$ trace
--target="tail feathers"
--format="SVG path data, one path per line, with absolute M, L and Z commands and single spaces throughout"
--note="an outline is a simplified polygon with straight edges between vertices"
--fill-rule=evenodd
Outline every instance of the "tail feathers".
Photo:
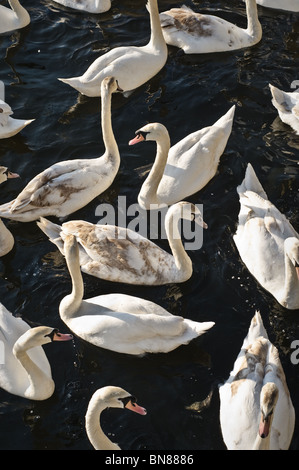
M 13 212 L 11 212 L 12 207 L 15 201 L 16 200 L 13 200 L 9 202 L 4 204 L 0 205 L 0 217 L 12 219 L 12 220 L 14 219 L 13 214 Z
M 269 86 L 273 98 L 272 102 L 275 107 L 279 110 L 283 112 L 288 111 L 290 112 L 291 110 L 289 107 L 288 101 L 286 93 L 270 84 Z
M 207 322 L 197 322 L 190 320 L 185 319 L 187 320 L 184 321 L 188 322 L 189 326 L 195 331 L 198 336 L 199 336 L 205 333 L 212 328 L 215 324 L 216 323 L 211 321 Z
M 230 133 L 232 129 L 232 127 L 235 111 L 235 105 L 233 105 L 228 111 L 228 112 L 215 122 L 214 126 L 219 127 L 225 128 L 228 133 Z
M 252 318 L 248 333 L 246 340 L 248 344 L 252 344 L 256 339 L 260 337 L 265 337 L 263 338 L 268 339 L 268 335 L 264 326 L 261 315 L 259 311 L 256 311 L 254 317 Z
M 64 243 L 60 236 L 61 232 L 61 227 L 58 225 L 53 223 L 46 219 L 42 217 L 41 217 L 37 224 L 42 231 L 47 235 L 50 241 L 56 245 L 62 254 L 64 254 Z
M 264 190 L 260 182 L 257 177 L 255 172 L 251 164 L 249 163 L 248 163 L 245 175 L 245 177 L 241 185 L 238 186 L 237 191 L 239 194 L 243 194 L 247 191 L 250 191 L 256 193 L 264 199 L 268 199 L 267 195 Z

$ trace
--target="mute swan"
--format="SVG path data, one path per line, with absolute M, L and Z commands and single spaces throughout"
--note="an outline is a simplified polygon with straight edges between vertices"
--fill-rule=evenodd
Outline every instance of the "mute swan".
M 14 245 L 14 239 L 12 234 L 11 233 L 7 228 L 1 219 L 0 220 L 0 257 L 4 256 L 11 251 Z M 5 181 L 10 178 L 15 178 L 19 177 L 19 175 L 15 173 L 10 172 L 7 167 L 1 166 L 0 167 L 0 184 L 1 184 Z
M 3 346 L 4 357 L 3 363 L 0 367 L 0 387 L 12 394 L 27 398 L 33 400 L 44 400 L 53 395 L 55 385 L 51 375 L 51 369 L 48 360 L 42 347 L 41 346 L 52 341 L 67 341 L 72 339 L 72 335 L 59 333 L 57 329 L 51 327 L 41 326 L 30 328 L 28 324 L 20 318 L 14 317 L 0 302 L 0 339 Z
M 259 312 L 256 312 L 251 322 L 249 330 L 233 368 L 227 381 L 219 387 L 220 401 L 220 421 L 223 438 L 228 450 L 288 450 L 292 439 L 295 422 L 295 413 L 277 348 L 270 342 Z
M 24 128 L 34 121 L 34 119 L 29 120 L 15 119 L 11 117 L 13 113 L 12 109 L 7 103 L 0 99 L 0 139 L 8 138 L 13 136 L 20 132 Z M 1 17 L 1 9 L 0 11 L 0 19 Z
M 201 335 L 214 326 L 214 322 L 196 322 L 173 315 L 155 303 L 133 296 L 122 294 L 114 294 L 100 295 L 83 301 L 84 287 L 80 266 L 78 243 L 73 235 L 68 235 L 64 241 L 64 251 L 67 264 L 72 281 L 72 292 L 62 299 L 59 308 L 60 317 L 73 333 L 85 340 L 99 347 L 126 354 L 139 355 L 146 353 L 165 353 L 171 351 L 181 345 L 189 343 L 193 339 Z
M 144 209 L 150 209 L 152 204 L 164 204 L 171 205 L 201 190 L 216 174 L 220 158 L 223 153 L 232 129 L 232 125 L 235 109 L 235 105 L 213 125 L 190 134 L 170 148 L 170 141 L 168 131 L 163 125 L 158 123 L 148 124 L 136 132 L 137 137 L 130 141 L 128 145 L 133 145 L 143 141 L 157 141 L 157 152 L 154 164 L 147 178 L 143 184 L 138 197 L 138 203 Z
M 186 202 L 181 202 L 169 207 L 165 219 L 165 229 L 172 254 L 168 253 L 151 241 L 130 229 L 109 225 L 92 224 L 81 220 L 65 222 L 61 226 L 54 224 L 46 219 L 42 218 L 37 223 L 40 228 L 59 249 L 64 256 L 64 240 L 67 235 L 75 235 L 80 247 L 80 264 L 83 272 L 110 281 L 141 285 L 159 285 L 184 282 L 190 278 L 193 271 L 192 262 L 185 250 L 180 235 L 178 226 L 180 219 L 193 220 L 202 227 L 206 227 L 198 207 Z
M 0 34 L 10 32 L 14 30 L 23 28 L 30 23 L 30 18 L 29 14 L 25 8 L 20 4 L 19 0 L 7 0 L 11 7 L 11 9 L 0 5 Z
M 0 206 L 0 217 L 7 218 L 23 222 L 27 222 L 35 220 L 42 216 L 50 216 L 64 217 L 83 207 L 108 188 L 112 183 L 118 171 L 120 163 L 120 157 L 118 147 L 113 132 L 111 121 L 111 95 L 118 89 L 116 80 L 112 77 L 106 77 L 101 84 L 102 92 L 101 106 L 102 110 L 102 130 L 105 147 L 105 153 L 100 157 L 89 159 L 76 159 L 56 163 L 33 178 L 14 200 Z
M 230 51 L 252 46 L 259 42 L 262 37 L 262 29 L 259 21 L 256 0 L 246 0 L 247 24 L 247 29 L 243 29 L 217 16 L 197 13 L 184 5 L 180 8 L 173 8 L 167 11 L 160 13 L 160 19 L 164 38 L 167 44 L 181 48 L 187 54 L 208 53 Z
M 237 230 L 233 238 L 243 262 L 251 273 L 264 288 L 273 295 L 282 306 L 288 309 L 299 309 L 299 236 L 287 219 L 268 199 L 251 165 L 248 164 L 243 183 L 237 189 L 240 200 L 239 220 Z
M 116 47 L 100 57 L 93 62 L 82 76 L 70 78 L 59 78 L 59 80 L 71 86 L 84 95 L 91 97 L 99 96 L 101 91 L 100 83 L 106 75 L 113 75 L 118 81 L 120 88 L 127 94 L 142 85 L 159 72 L 166 63 L 168 51 L 162 33 L 159 17 L 158 5 L 157 0 L 148 0 L 147 7 L 150 15 L 151 33 L 151 37 L 149 43 L 145 46 L 140 47 L 132 46 L 128 46 Z
M 86 1 L 79 0 L 81 1 L 75 0 L 54 0 L 55 2 L 64 6 L 70 8 L 82 11 L 96 14 L 101 13 L 108 11 L 111 7 L 111 0 L 84 0 Z
M 275 9 L 285 10 L 293 12 L 299 12 L 299 5 L 298 0 L 257 0 L 257 4 L 261 5 L 261 6 L 270 8 Z
M 119 446 L 111 441 L 104 433 L 100 424 L 100 416 L 103 410 L 107 408 L 125 408 L 142 415 L 146 415 L 147 413 L 145 409 L 137 404 L 135 396 L 134 397 L 123 389 L 119 387 L 111 386 L 106 386 L 99 389 L 93 394 L 90 400 L 85 417 L 86 429 L 87 434 L 90 441 L 95 450 L 121 450 Z
M 274 106 L 277 110 L 280 118 L 284 123 L 290 125 L 297 135 L 299 135 L 299 91 L 285 92 L 274 86 L 270 84 L 270 88 L 272 96 L 272 102 Z

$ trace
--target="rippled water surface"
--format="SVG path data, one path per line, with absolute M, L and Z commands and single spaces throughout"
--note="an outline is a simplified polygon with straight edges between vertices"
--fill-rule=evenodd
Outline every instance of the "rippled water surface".
M 215 320 L 214 328 L 197 340 L 168 354 L 148 355 L 140 359 L 96 348 L 75 337 L 72 343 L 46 345 L 45 349 L 51 365 L 56 387 L 54 395 L 44 402 L 28 401 L 0 390 L 0 449 L 5 450 L 90 450 L 91 446 L 85 434 L 84 417 L 91 394 L 98 388 L 107 385 L 118 385 L 131 392 L 149 412 L 145 417 L 119 410 L 110 410 L 103 414 L 103 429 L 122 449 L 177 450 L 225 449 L 220 430 L 218 384 L 227 379 L 256 309 L 260 310 L 270 338 L 278 348 L 297 415 L 299 411 L 298 383 L 299 366 L 291 363 L 291 342 L 299 337 L 299 311 L 287 312 L 253 279 L 241 262 L 232 239 L 236 227 L 239 205 L 236 188 L 242 180 L 248 161 L 252 164 L 270 199 L 289 219 L 299 231 L 298 186 L 299 137 L 279 119 L 271 102 L 269 82 L 287 91 L 298 78 L 299 15 L 258 7 L 264 37 L 256 47 L 230 53 L 186 56 L 176 48 L 169 47 L 168 61 L 160 73 L 126 99 L 119 95 L 113 97 L 112 110 L 113 127 L 121 155 L 121 168 L 113 184 L 105 193 L 68 219 L 83 219 L 96 222 L 95 209 L 102 201 L 117 206 L 117 196 L 126 195 L 128 204 L 135 203 L 143 178 L 141 169 L 154 161 L 155 145 L 151 143 L 129 148 L 128 143 L 137 129 L 148 122 L 160 122 L 167 126 L 173 144 L 189 133 L 213 123 L 235 103 L 236 109 L 233 130 L 216 175 L 205 188 L 188 200 L 204 205 L 204 218 L 208 225 L 202 249 L 190 252 L 194 268 L 193 277 L 185 284 L 156 287 L 135 287 L 122 284 L 114 284 L 84 275 L 85 297 L 114 292 L 123 292 L 155 301 L 172 312 L 198 321 Z M 149 39 L 149 19 L 144 0 L 112 0 L 112 10 L 102 15 L 79 14 L 46 0 L 26 0 L 32 24 L 18 32 L 0 37 L 0 78 L 6 85 L 6 99 L 14 111 L 14 117 L 36 120 L 16 137 L 0 141 L 0 162 L 22 176 L 1 185 L 1 203 L 13 199 L 31 178 L 50 165 L 63 159 L 100 156 L 103 152 L 100 118 L 100 99 L 83 97 L 56 78 L 82 74 L 95 58 L 112 48 L 124 44 L 144 45 Z M 58 303 L 70 290 L 70 280 L 64 259 L 34 223 L 8 222 L 16 241 L 14 250 L 0 261 L 0 301 L 11 311 L 33 326 L 41 324 L 59 327 L 62 332 L 68 331 L 58 315 Z M 185 4 L 199 11 L 217 14 L 245 28 L 246 19 L 243 1 L 234 0 L 195 1 L 186 0 Z M 178 1 L 159 0 L 160 11 L 183 4 Z M 296 425 L 291 449 L 299 449 L 299 431 Z M 166 240 L 157 241 L 167 251 Z

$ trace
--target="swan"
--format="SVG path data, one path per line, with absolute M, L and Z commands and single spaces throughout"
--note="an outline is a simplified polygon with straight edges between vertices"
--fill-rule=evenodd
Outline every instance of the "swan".
M 68 221 L 59 226 L 42 217 L 37 223 L 40 228 L 58 248 L 64 256 L 64 240 L 67 235 L 75 235 L 80 247 L 80 264 L 83 272 L 110 281 L 141 285 L 159 285 L 184 282 L 190 278 L 193 271 L 192 262 L 185 250 L 180 235 L 178 226 L 181 219 L 195 221 L 200 228 L 207 226 L 203 220 L 199 207 L 184 201 L 174 205 L 169 208 L 165 217 L 165 229 L 172 253 L 168 253 L 150 240 L 130 229 L 111 225 L 93 224 L 82 220 Z
M 30 18 L 29 14 L 25 8 L 20 4 L 19 0 L 7 0 L 11 7 L 11 9 L 7 8 L 0 4 L 0 34 L 9 32 L 26 27 L 30 22 Z
M 105 153 L 100 157 L 89 159 L 75 159 L 56 163 L 34 177 L 13 201 L 0 205 L 0 217 L 8 218 L 22 222 L 34 221 L 41 216 L 50 216 L 65 217 L 83 207 L 108 188 L 112 183 L 119 169 L 120 163 L 120 156 L 118 148 L 113 132 L 111 121 L 111 96 L 118 88 L 117 81 L 112 77 L 106 77 L 101 84 L 102 92 L 101 104 L 102 110 L 102 130 L 105 149 Z
M 10 106 L 4 101 L 0 99 L 0 139 L 9 138 L 17 134 L 24 128 L 30 124 L 35 120 L 33 119 L 29 120 L 15 119 L 10 116 L 14 113 L 13 112 Z M 1 9 L 0 11 L 0 18 L 1 16 Z
M 55 328 L 44 326 L 40 326 L 32 328 L 24 321 L 20 318 L 14 317 L 0 302 L 0 343 L 3 349 L 4 357 L 3 363 L 0 367 L 0 387 L 12 394 L 33 400 L 44 400 L 53 395 L 55 385 L 51 375 L 51 368 L 42 346 L 53 341 L 67 341 L 72 339 L 72 335 L 68 334 L 62 334 Z
M 257 0 L 257 4 L 261 5 L 261 6 L 274 9 L 285 10 L 293 12 L 299 12 L 299 5 L 298 0 Z
M 126 408 L 141 415 L 146 415 L 147 411 L 142 407 L 138 405 L 135 397 L 134 397 L 123 389 L 115 386 L 106 386 L 97 390 L 92 396 L 89 402 L 85 418 L 85 423 L 87 435 L 91 443 L 95 450 L 121 450 L 119 446 L 111 441 L 104 433 L 100 424 L 100 416 L 103 410 L 107 408 Z
M 197 13 L 184 5 L 180 8 L 174 8 L 160 13 L 160 20 L 163 34 L 166 44 L 180 48 L 187 54 L 208 53 L 230 51 L 248 47 L 256 44 L 262 39 L 262 28 L 258 18 L 258 14 L 256 0 L 246 0 L 247 24 L 247 28 L 243 29 L 217 16 Z
M 100 85 L 104 77 L 111 74 L 117 78 L 120 87 L 126 95 L 145 83 L 162 69 L 166 62 L 168 53 L 167 46 L 164 40 L 159 19 L 158 5 L 157 0 L 148 0 L 147 6 L 150 16 L 151 32 L 151 36 L 147 45 L 141 47 L 133 46 L 123 46 L 114 48 L 97 59 L 91 64 L 85 73 L 81 76 L 69 78 L 59 78 L 59 80 L 71 86 L 84 95 L 91 97 L 99 96 L 101 91 Z
M 173 315 L 153 302 L 129 295 L 116 293 L 96 296 L 83 301 L 84 285 L 80 268 L 79 251 L 78 243 L 75 236 L 69 234 L 64 241 L 64 251 L 67 265 L 72 281 L 72 292 L 61 300 L 59 307 L 60 317 L 73 333 L 85 340 L 99 347 L 126 354 L 137 355 L 148 353 L 165 353 L 171 351 L 181 345 L 189 343 L 193 339 L 201 335 L 214 326 L 214 322 L 196 322 Z
M 86 1 L 79 0 L 81 1 L 75 0 L 54 0 L 56 4 L 57 3 L 60 4 L 68 8 L 70 8 L 90 13 L 99 14 L 97 13 L 102 13 L 108 11 L 111 7 L 111 0 L 84 0 Z
M 240 210 L 237 230 L 233 238 L 242 260 L 252 274 L 265 290 L 271 293 L 282 306 L 288 309 L 299 309 L 299 236 L 287 219 L 268 199 L 251 165 L 248 164 L 243 182 L 237 189 L 240 200 Z
M 9 253 L 12 249 L 14 245 L 14 238 L 13 236 L 1 219 L 0 220 L 0 257 L 4 256 Z M 11 178 L 16 178 L 20 176 L 16 173 L 13 173 L 6 168 L 8 167 L 0 166 L 0 184 Z
M 171 205 L 201 190 L 216 174 L 220 158 L 225 148 L 232 129 L 232 124 L 235 110 L 235 105 L 213 125 L 202 129 L 190 134 L 170 148 L 170 139 L 166 127 L 158 123 L 151 123 L 136 131 L 136 137 L 130 141 L 128 145 L 133 145 L 143 141 L 157 141 L 157 152 L 155 162 L 138 195 L 138 203 L 144 209 L 149 209 L 156 204 L 164 204 Z
M 271 343 L 264 327 L 260 313 L 256 312 L 252 319 L 247 335 L 227 381 L 219 387 L 220 403 L 220 423 L 224 442 L 229 450 L 288 450 L 292 439 L 295 422 L 295 413 L 277 348 Z
M 289 125 L 295 131 L 298 136 L 299 134 L 299 91 L 287 92 L 283 91 L 276 87 L 270 84 L 269 86 L 272 96 L 272 103 L 277 110 L 280 118 L 284 123 Z

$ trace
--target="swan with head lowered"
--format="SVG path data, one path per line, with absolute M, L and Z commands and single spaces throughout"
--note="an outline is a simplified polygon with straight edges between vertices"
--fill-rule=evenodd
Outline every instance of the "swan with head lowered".
M 299 91 L 287 92 L 283 91 L 276 87 L 270 84 L 270 89 L 272 96 L 272 104 L 277 110 L 280 118 L 284 123 L 288 125 L 299 135 Z
M 14 238 L 12 234 L 8 229 L 1 219 L 0 220 L 0 257 L 4 256 L 11 251 L 14 245 Z M 10 172 L 7 167 L 1 166 L 0 167 L 0 185 L 8 179 L 20 177 L 19 176 L 19 175 L 15 173 Z
M 155 303 L 133 296 L 115 293 L 98 296 L 83 300 L 84 286 L 80 268 L 79 249 L 75 236 L 69 234 L 64 241 L 64 252 L 68 268 L 72 281 L 72 290 L 70 294 L 64 297 L 60 303 L 59 310 L 61 318 L 71 331 L 84 340 L 102 348 L 122 353 L 134 355 L 141 355 L 147 353 L 165 353 L 173 350 L 183 344 L 187 344 L 193 339 L 201 335 L 214 326 L 214 322 L 197 322 L 173 315 Z
M 10 106 L 4 101 L 0 99 L 0 139 L 9 138 L 19 133 L 23 129 L 34 121 L 34 119 L 29 120 L 17 119 L 11 117 L 13 112 Z M 1 10 L 0 13 L 1 15 Z
M 72 335 L 68 334 L 62 334 L 55 328 L 44 326 L 40 326 L 32 328 L 24 321 L 20 318 L 15 317 L 0 303 L 0 343 L 2 347 L 3 356 L 3 362 L 0 366 L 0 387 L 12 394 L 33 400 L 44 400 L 52 396 L 55 386 L 51 373 L 51 368 L 42 346 L 53 341 L 68 341 L 72 339 Z
M 112 93 L 118 90 L 117 81 L 112 77 L 106 77 L 101 84 L 102 91 L 101 104 L 102 113 L 101 117 L 102 129 L 105 151 L 102 156 L 91 159 L 78 159 L 62 161 L 51 166 L 33 178 L 15 199 L 0 206 L 0 217 L 8 218 L 22 222 L 27 222 L 35 220 L 42 216 L 50 216 L 65 217 L 83 207 L 104 191 L 112 184 L 120 166 L 120 156 L 117 143 L 114 136 L 111 120 L 111 101 Z
M 203 14 L 197 13 L 184 5 L 180 8 L 174 8 L 160 13 L 160 18 L 163 35 L 167 44 L 173 46 L 180 48 L 187 54 L 208 53 L 231 51 L 252 46 L 258 43 L 262 37 L 262 28 L 258 18 L 258 13 L 256 0 L 246 0 L 247 24 L 247 28 L 244 29 L 215 15 Z
M 9 32 L 26 27 L 30 22 L 30 18 L 29 14 L 25 8 L 20 4 L 19 0 L 7 0 L 11 7 L 12 8 L 8 8 L 0 4 L 0 34 Z
M 240 210 L 237 230 L 233 238 L 242 260 L 248 269 L 264 289 L 271 293 L 283 307 L 294 310 L 299 308 L 299 236 L 288 220 L 269 200 L 252 167 L 248 164 L 243 182 L 237 189 L 240 201 Z
M 264 327 L 260 313 L 256 312 L 233 368 L 227 381 L 219 387 L 220 399 L 220 422 L 223 438 L 228 450 L 287 450 L 291 444 L 295 423 L 295 413 L 277 348 L 271 343 Z
M 224 151 L 231 132 L 235 108 L 234 106 L 214 124 L 190 134 L 171 147 L 168 131 L 164 125 L 157 123 L 148 124 L 136 131 L 136 137 L 130 141 L 129 146 L 145 141 L 155 141 L 157 145 L 157 151 L 154 164 L 148 176 L 142 186 L 138 198 L 139 205 L 144 209 L 149 209 L 157 204 L 163 204 L 170 205 L 182 200 L 202 189 L 216 174 L 220 158 Z
M 64 256 L 64 241 L 67 235 L 75 235 L 80 248 L 80 265 L 83 272 L 110 281 L 140 285 L 159 285 L 186 282 L 191 276 L 193 271 L 192 262 L 183 245 L 179 228 L 179 224 L 182 220 L 189 225 L 193 220 L 199 231 L 194 230 L 193 236 L 202 237 L 202 227 L 207 228 L 199 208 L 193 204 L 184 201 L 171 206 L 168 210 L 165 217 L 165 230 L 172 254 L 168 253 L 153 242 L 131 229 L 112 225 L 93 224 L 85 221 L 79 220 L 65 222 L 61 226 L 53 223 L 43 217 L 37 223 L 40 228 L 58 248 Z
M 100 420 L 101 413 L 108 408 L 118 408 L 123 409 L 125 408 L 142 415 L 146 415 L 147 413 L 145 409 L 137 404 L 136 398 L 120 387 L 112 386 L 106 386 L 97 390 L 91 397 L 87 410 L 85 418 L 85 424 L 87 435 L 91 443 L 95 450 L 121 450 L 119 446 L 111 441 L 104 433 L 101 427 Z
M 95 14 L 102 13 L 108 11 L 111 7 L 111 0 L 79 0 L 81 1 L 75 0 L 54 0 L 56 4 L 57 3 L 62 5 L 65 7 L 81 11 Z
M 148 0 L 147 7 L 150 15 L 151 35 L 150 39 L 147 45 L 141 47 L 135 46 L 123 46 L 117 47 L 104 54 L 93 62 L 82 76 L 67 78 L 59 78 L 59 80 L 71 86 L 84 95 L 91 97 L 99 96 L 101 92 L 100 84 L 105 76 L 112 75 L 116 78 L 122 91 L 126 94 L 128 94 L 145 83 L 159 72 L 166 63 L 168 51 L 162 32 L 159 17 L 158 5 L 157 0 Z

